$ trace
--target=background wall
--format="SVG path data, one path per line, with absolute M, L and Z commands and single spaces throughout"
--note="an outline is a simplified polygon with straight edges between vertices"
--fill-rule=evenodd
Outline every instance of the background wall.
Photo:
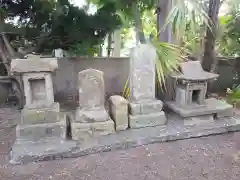
M 106 95 L 107 97 L 114 94 L 121 94 L 123 90 L 126 81 L 128 77 L 129 67 L 129 58 L 112 58 L 114 57 L 106 58 L 82 58 L 78 57 L 76 58 L 63 58 L 59 59 L 59 67 L 56 71 L 53 78 L 55 95 L 55 100 L 59 102 L 75 103 L 78 98 L 78 72 L 79 72 L 85 69 L 91 68 L 100 70 L 104 72 L 105 87 Z M 240 83 L 240 80 L 234 78 L 240 71 L 240 59 L 230 59 L 228 62 L 225 58 L 220 58 L 218 72 L 220 76 L 216 82 L 212 90 L 214 92 L 222 91 L 236 83 Z
M 114 94 L 120 94 L 123 90 L 126 81 L 128 77 L 129 67 L 129 58 L 112 58 L 114 57 L 106 58 L 82 58 L 79 57 L 75 58 L 63 58 L 59 59 L 59 67 L 54 74 L 53 79 L 55 95 L 55 100 L 60 102 L 75 103 L 75 100 L 78 99 L 78 72 L 89 68 L 96 69 L 100 70 L 104 72 L 105 90 L 107 97 Z

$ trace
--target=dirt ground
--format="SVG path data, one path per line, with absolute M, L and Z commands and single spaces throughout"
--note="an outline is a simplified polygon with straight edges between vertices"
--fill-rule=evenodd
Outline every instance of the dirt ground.
M 13 166 L 8 164 L 8 154 L 15 136 L 15 128 L 8 128 L 4 121 L 15 118 L 13 113 L 9 110 L 5 110 L 5 112 L 0 113 L 1 122 L 0 135 L 0 180 L 88 180 L 174 180 L 240 180 L 240 132 L 214 136 L 205 137 L 193 139 L 154 144 L 123 150 L 101 153 L 73 159 L 66 159 L 58 161 L 51 161 L 35 163 L 24 165 Z

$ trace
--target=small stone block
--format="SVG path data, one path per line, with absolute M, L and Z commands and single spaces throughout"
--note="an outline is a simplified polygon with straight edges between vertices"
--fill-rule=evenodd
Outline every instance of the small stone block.
M 213 115 L 204 115 L 202 116 L 198 116 L 194 117 L 184 118 L 184 124 L 185 126 L 200 125 L 207 125 L 214 124 L 214 120 Z
M 45 71 L 51 72 L 58 68 L 58 62 L 57 58 L 42 58 L 35 56 L 34 57 L 30 57 L 27 59 L 13 59 L 11 62 L 11 72 L 17 72 L 21 73 L 28 72 L 47 72 Z
M 71 124 L 72 128 L 72 139 L 75 140 L 85 140 L 94 136 L 98 136 L 110 134 L 115 132 L 114 126 L 114 122 L 111 120 L 103 122 L 85 123 L 73 123 Z
M 115 124 L 115 128 L 117 132 L 118 131 L 124 130 L 128 128 L 128 101 L 121 96 L 115 95 L 117 96 L 111 96 L 109 100 L 110 100 L 109 106 L 110 116 L 113 120 Z
M 162 101 L 158 100 L 153 100 L 153 101 L 145 103 L 142 103 L 141 106 L 141 114 L 147 114 L 154 113 L 158 112 L 162 110 L 163 105 Z
M 146 101 L 139 101 L 135 103 L 130 103 L 130 114 L 132 115 L 136 115 L 147 114 L 154 113 L 158 112 L 162 110 L 163 105 L 162 101 L 158 100 L 150 100 Z
M 111 134 L 115 132 L 114 123 L 112 120 L 107 120 L 109 121 L 101 122 L 92 123 L 92 127 L 93 135 L 95 136 L 99 136 Z
M 72 132 L 72 139 L 75 140 L 82 140 L 92 137 L 93 133 L 92 132 L 91 124 L 89 123 L 73 123 L 71 124 L 72 130 L 71 128 Z
M 166 117 L 164 112 L 163 111 L 161 112 L 148 114 L 146 115 L 138 115 L 134 116 L 130 115 L 129 118 L 129 123 L 131 128 L 140 128 L 147 127 L 158 126 L 165 125 L 167 121 Z

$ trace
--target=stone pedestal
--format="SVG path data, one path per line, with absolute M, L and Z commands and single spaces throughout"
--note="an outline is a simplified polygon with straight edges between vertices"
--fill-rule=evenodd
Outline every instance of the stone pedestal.
M 166 121 L 167 121 L 164 113 L 162 110 L 162 101 L 155 99 L 155 65 L 157 58 L 157 54 L 155 49 L 152 45 L 146 44 L 142 44 L 134 48 L 131 55 L 130 62 L 130 92 L 129 119 L 129 124 L 131 128 L 139 128 L 153 126 L 165 125 Z
M 185 125 L 196 125 L 210 123 L 217 119 L 225 117 L 229 117 L 233 116 L 233 107 L 225 102 L 215 99 L 216 98 L 205 99 L 207 88 L 207 83 L 211 80 L 215 80 L 219 75 L 215 74 L 203 71 L 203 70 L 199 61 L 191 61 L 182 63 L 181 68 L 181 73 L 172 77 L 177 79 L 176 93 L 176 97 L 175 101 L 165 103 L 171 110 L 180 115 L 183 120 Z
M 36 141 L 43 139 L 41 138 L 56 137 L 62 137 L 65 132 L 65 123 L 60 121 L 60 110 L 59 103 L 54 102 L 53 88 L 52 77 L 52 72 L 58 67 L 57 60 L 52 58 L 32 58 L 26 59 L 18 59 L 12 60 L 11 68 L 12 72 L 22 74 L 26 103 L 21 113 L 21 120 L 18 124 L 17 129 L 17 140 Z
M 134 102 L 130 103 L 129 108 L 130 112 L 129 119 L 129 124 L 131 128 L 138 128 L 155 126 L 164 125 L 167 121 L 165 114 L 162 110 L 163 105 L 161 101 L 154 99 L 156 100 L 147 100 Z
M 103 72 L 93 69 L 87 69 L 79 72 L 79 106 L 76 111 L 76 115 L 71 125 L 72 129 L 72 138 L 75 140 L 83 140 L 89 137 L 109 134 L 114 132 L 114 123 L 109 116 L 104 107 L 104 97 L 105 93 L 104 88 Z

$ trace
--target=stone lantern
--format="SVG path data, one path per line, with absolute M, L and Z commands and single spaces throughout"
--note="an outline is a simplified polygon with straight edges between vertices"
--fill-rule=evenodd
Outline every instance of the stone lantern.
M 200 61 L 189 61 L 181 64 L 180 69 L 180 73 L 172 76 L 177 82 L 176 89 L 176 96 L 175 101 L 169 102 L 166 103 L 169 109 L 170 109 L 181 117 L 188 122 L 191 120 L 209 120 L 213 121 L 215 117 L 215 119 L 224 117 L 228 117 L 233 115 L 233 107 L 225 102 L 218 100 L 214 98 L 206 99 L 207 85 L 209 81 L 216 80 L 219 75 L 217 74 L 207 72 L 203 70 Z

